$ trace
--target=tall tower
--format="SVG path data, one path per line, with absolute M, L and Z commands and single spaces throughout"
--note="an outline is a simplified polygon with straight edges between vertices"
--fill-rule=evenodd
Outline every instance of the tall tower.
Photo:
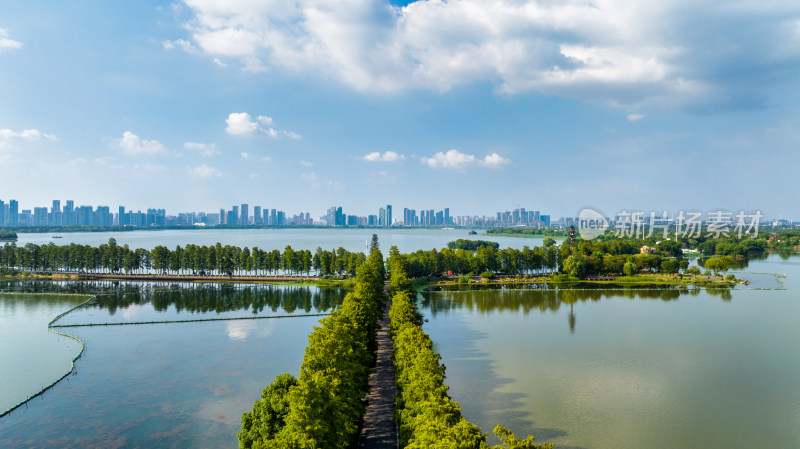
M 9 201 L 9 215 L 8 220 L 9 226 L 17 226 L 19 223 L 19 216 L 18 214 L 19 210 L 18 202 L 13 199 Z

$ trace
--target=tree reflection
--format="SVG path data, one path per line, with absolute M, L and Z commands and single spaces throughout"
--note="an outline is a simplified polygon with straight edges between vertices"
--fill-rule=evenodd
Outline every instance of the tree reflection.
M 177 312 L 206 313 L 213 312 L 218 313 L 250 310 L 254 315 L 268 309 L 274 312 L 281 310 L 291 314 L 301 310 L 308 314 L 312 311 L 326 312 L 339 305 L 343 299 L 346 292 L 338 289 L 301 286 L 225 284 L 206 284 L 186 283 L 164 284 L 113 282 L 36 281 L 2 281 L 0 285 L 0 290 L 24 293 L 61 293 L 94 295 L 95 299 L 84 306 L 107 310 L 111 315 L 132 305 L 144 305 L 149 304 L 157 311 L 165 311 L 173 306 Z
M 458 291 L 450 291 L 443 289 L 421 292 L 421 305 L 432 315 L 463 309 L 484 314 L 488 314 L 500 311 L 520 312 L 524 315 L 534 312 L 556 312 L 564 305 L 569 305 L 568 323 L 571 335 L 575 333 L 577 317 L 573 309 L 577 303 L 589 301 L 598 302 L 606 299 L 623 297 L 632 300 L 659 300 L 665 302 L 678 300 L 682 295 L 696 296 L 705 291 L 726 301 L 730 301 L 732 297 L 731 287 L 719 287 L 702 289 L 694 286 L 607 286 L 588 288 L 574 288 L 556 287 L 540 284 L 533 288 L 471 288 Z

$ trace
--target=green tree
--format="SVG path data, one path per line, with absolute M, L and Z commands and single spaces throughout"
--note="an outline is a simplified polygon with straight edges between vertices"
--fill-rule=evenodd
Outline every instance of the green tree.
M 631 262 L 626 262 L 623 267 L 623 273 L 627 276 L 631 276 L 637 273 L 638 271 L 635 264 Z
M 261 400 L 255 402 L 252 411 L 245 411 L 241 419 L 242 426 L 238 433 L 240 449 L 249 449 L 255 447 L 264 447 L 265 442 L 275 437 L 285 424 L 285 419 L 290 409 L 289 394 L 292 388 L 296 386 L 298 382 L 296 378 L 290 374 L 284 373 L 277 376 L 272 383 L 264 389 L 261 395 Z

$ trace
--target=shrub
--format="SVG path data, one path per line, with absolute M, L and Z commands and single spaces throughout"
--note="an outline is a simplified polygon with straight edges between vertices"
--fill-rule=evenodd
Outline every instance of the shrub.
M 481 273 L 480 277 L 486 279 L 491 279 L 494 277 L 494 273 L 493 273 L 489 271 L 485 271 Z

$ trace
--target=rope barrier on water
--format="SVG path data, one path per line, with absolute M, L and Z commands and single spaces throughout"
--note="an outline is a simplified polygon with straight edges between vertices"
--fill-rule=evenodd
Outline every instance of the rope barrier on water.
M 283 315 L 240 317 L 195 319 L 187 320 L 175 320 L 153 321 L 108 323 L 53 324 L 63 317 L 81 307 L 96 299 L 97 295 L 93 295 L 85 301 L 66 311 L 58 315 L 49 322 L 47 326 L 48 331 L 77 341 L 80 345 L 80 350 L 76 356 L 71 361 L 70 369 L 60 377 L 34 394 L 29 396 L 25 399 L 7 410 L 0 413 L 1 418 L 11 413 L 18 408 L 26 404 L 31 400 L 42 395 L 62 380 L 74 372 L 77 360 L 81 358 L 85 349 L 84 343 L 76 337 L 54 330 L 53 328 L 104 326 L 181 323 L 244 320 L 279 318 L 312 317 L 327 316 L 331 313 L 292 315 Z M 47 294 L 63 296 L 65 294 L 49 293 Z M 76 296 L 87 296 L 85 295 L 73 295 Z
M 75 365 L 77 360 L 82 357 L 85 349 L 84 343 L 76 337 L 50 329 L 53 323 L 65 315 L 93 300 L 96 296 L 91 296 L 90 298 L 78 305 L 60 314 L 48 323 L 47 331 L 75 340 L 80 344 L 80 350 L 77 355 L 73 358 L 70 364 L 70 369 L 60 377 L 48 385 L 42 388 L 41 390 L 15 405 L 9 409 L 0 413 L 0 418 L 4 417 L 36 397 L 43 395 L 48 390 L 55 386 L 59 382 L 75 371 Z
M 311 317 L 327 316 L 331 313 L 320 313 L 318 314 L 286 315 L 256 316 L 248 317 L 205 318 L 200 319 L 178 320 L 146 321 L 131 322 L 101 323 L 88 323 L 66 324 L 54 325 L 50 327 L 57 327 L 55 328 L 77 327 L 115 326 L 126 325 L 164 324 L 202 322 L 224 321 L 245 320 L 252 320 L 261 319 Z

